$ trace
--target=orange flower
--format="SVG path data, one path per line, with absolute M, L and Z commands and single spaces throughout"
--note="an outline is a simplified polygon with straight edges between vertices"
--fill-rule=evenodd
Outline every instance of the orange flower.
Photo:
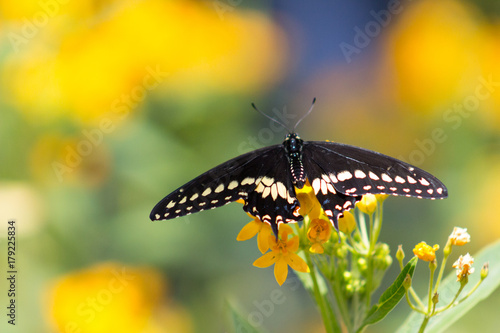
M 331 231 L 331 224 L 328 220 L 322 219 L 313 219 L 310 224 L 307 234 L 307 236 L 311 243 L 310 252 L 315 253 L 324 253 L 324 249 L 322 244 L 326 242 L 330 239 Z
M 435 250 L 436 252 L 439 248 L 439 244 L 438 246 L 437 244 L 432 247 L 424 242 L 420 242 L 422 243 L 417 244 L 413 250 L 413 252 L 419 259 L 430 262 L 434 260 L 435 258 Z
M 292 228 L 285 224 L 280 225 L 277 239 L 272 235 L 268 238 L 271 251 L 265 254 L 253 262 L 253 266 L 263 268 L 268 267 L 274 264 L 274 275 L 279 285 L 282 285 L 286 280 L 288 273 L 288 266 L 297 271 L 304 272 L 309 272 L 309 268 L 304 260 L 295 253 L 299 247 L 299 236 L 294 236 L 290 239 L 288 239 L 289 234 L 293 233 Z

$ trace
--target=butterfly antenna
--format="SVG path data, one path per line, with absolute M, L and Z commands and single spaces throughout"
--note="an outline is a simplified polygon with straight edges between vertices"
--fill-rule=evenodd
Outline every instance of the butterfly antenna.
M 294 128 L 294 133 L 295 131 L 295 130 L 302 120 L 308 116 L 312 111 L 315 103 L 316 101 L 316 96 L 313 100 L 310 108 L 304 116 L 302 116 L 295 125 Z
M 287 127 L 287 126 L 282 123 L 276 119 L 275 119 L 258 109 L 254 103 L 251 103 L 252 107 L 258 112 L 260 113 L 267 118 L 277 123 L 283 127 L 290 132 L 290 131 Z

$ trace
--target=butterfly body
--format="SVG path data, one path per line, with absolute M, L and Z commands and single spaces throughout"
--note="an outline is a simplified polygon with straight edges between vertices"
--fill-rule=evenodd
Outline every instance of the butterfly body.
M 447 198 L 447 190 L 443 183 L 427 172 L 397 159 L 366 149 L 334 142 L 304 141 L 295 133 L 289 133 L 282 144 L 263 148 L 241 155 L 222 164 L 197 177 L 168 195 L 157 204 L 150 214 L 151 220 L 164 220 L 186 215 L 208 209 L 213 209 L 240 199 L 244 200 L 244 210 L 250 214 L 269 224 L 276 235 L 281 223 L 298 222 L 304 218 L 298 213 L 300 205 L 296 197 L 295 188 L 303 188 L 304 184 L 309 181 L 320 204 L 334 226 L 338 231 L 338 220 L 346 210 L 352 209 L 364 194 L 386 194 L 431 199 Z

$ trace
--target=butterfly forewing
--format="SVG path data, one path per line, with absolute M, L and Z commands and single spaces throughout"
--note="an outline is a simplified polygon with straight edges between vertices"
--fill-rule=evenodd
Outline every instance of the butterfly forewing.
M 335 190 L 345 195 L 352 196 L 360 196 L 366 194 L 387 194 L 432 199 L 439 199 L 447 197 L 447 190 L 444 184 L 435 177 L 425 171 L 397 159 L 369 150 L 353 146 L 331 142 L 304 142 L 303 160 L 317 164 L 321 171 L 321 175 L 315 175 L 310 181 L 316 193 L 328 178 Z
M 244 210 L 268 223 L 277 231 L 277 225 L 281 222 L 292 222 L 302 218 L 296 213 L 298 204 L 290 178 L 286 157 L 282 145 L 276 145 L 251 152 L 240 156 L 224 163 L 199 176 L 173 192 L 160 201 L 151 212 L 150 216 L 151 220 L 159 220 L 170 219 L 208 209 L 212 209 L 240 199 L 245 200 Z

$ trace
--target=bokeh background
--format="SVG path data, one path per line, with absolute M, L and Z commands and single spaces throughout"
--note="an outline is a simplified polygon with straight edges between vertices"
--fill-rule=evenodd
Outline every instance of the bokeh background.
M 148 218 L 150 210 L 166 194 L 206 170 L 245 151 L 281 142 L 286 132 L 250 108 L 251 101 L 291 127 L 309 107 L 313 97 L 318 97 L 314 112 L 300 124 L 298 131 L 305 140 L 333 140 L 365 147 L 406 160 L 435 174 L 449 187 L 449 199 L 437 202 L 393 197 L 386 201 L 382 241 L 389 243 L 393 253 L 401 243 L 409 256 L 414 245 L 422 240 L 443 246 L 454 225 L 468 228 L 473 241 L 461 251 L 474 253 L 500 237 L 498 206 L 500 198 L 500 6 L 497 0 L 465 1 L 330 1 L 326 2 L 222 0 L 199 1 L 137 0 L 133 1 L 93 0 L 0 0 L 0 233 L 2 277 L 5 271 L 7 219 L 14 218 L 17 224 L 18 314 L 16 328 L 7 325 L 2 302 L 1 332 L 232 332 L 226 304 L 230 303 L 254 324 L 271 332 L 322 332 L 320 319 L 312 303 L 292 275 L 280 289 L 274 279 L 272 269 L 257 269 L 250 264 L 260 255 L 254 241 L 236 242 L 236 234 L 250 220 L 237 203 L 222 208 L 169 221 L 152 223 Z M 500 295 L 498 291 L 453 326 L 452 332 L 495 331 L 499 323 Z M 395 329 L 410 311 L 403 301 L 387 319 L 368 331 L 385 332 Z M 423 294 L 428 272 L 423 265 L 418 272 Z M 7 280 L 0 278 L 0 300 L 6 300 Z M 390 283 L 399 271 L 394 263 L 385 282 Z

